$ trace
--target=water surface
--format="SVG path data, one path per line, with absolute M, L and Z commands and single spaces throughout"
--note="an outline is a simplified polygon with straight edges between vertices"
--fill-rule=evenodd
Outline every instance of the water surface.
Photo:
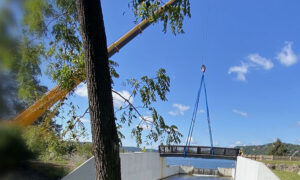
M 229 168 L 235 168 L 235 165 L 236 161 L 232 160 L 211 159 L 192 158 L 174 157 L 169 157 L 167 158 L 166 159 L 166 163 L 170 165 L 180 165 L 189 166 L 193 166 L 196 168 L 213 169 L 217 169 L 218 167 Z
M 224 177 L 220 177 L 204 176 L 195 176 L 183 175 L 179 175 L 177 176 L 173 176 L 166 179 L 164 180 L 231 180 L 231 178 Z

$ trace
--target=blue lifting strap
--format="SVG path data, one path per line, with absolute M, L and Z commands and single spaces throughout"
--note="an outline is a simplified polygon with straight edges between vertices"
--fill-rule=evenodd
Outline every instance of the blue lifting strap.
M 187 136 L 186 144 L 184 148 L 184 157 L 186 157 L 187 149 L 188 146 L 190 146 L 192 134 L 193 134 L 193 131 L 196 118 L 198 109 L 200 96 L 202 86 L 203 84 L 205 97 L 206 108 L 207 118 L 209 131 L 211 147 L 210 154 L 213 155 L 214 155 L 213 144 L 212 134 L 210 122 L 209 110 L 208 105 L 207 94 L 205 82 L 204 77 L 205 67 L 204 65 L 204 70 L 202 74 L 200 85 L 198 92 L 194 109 L 191 122 L 189 129 L 188 138 Z
M 209 108 L 208 106 L 207 93 L 206 88 L 205 81 L 203 82 L 204 86 L 205 97 L 206 103 L 206 107 L 207 117 L 209 132 L 210 136 L 211 150 L 211 155 L 214 155 L 213 142 L 211 127 L 210 120 Z
M 195 105 L 192 117 L 192 120 L 190 125 L 189 130 L 188 136 L 186 141 L 186 145 L 184 149 L 184 157 L 186 156 L 187 146 L 189 146 L 191 141 L 191 137 L 193 130 L 195 121 L 197 114 L 199 102 L 201 89 L 203 83 L 203 79 L 204 77 L 202 74 L 202 76 L 199 89 L 198 92 Z

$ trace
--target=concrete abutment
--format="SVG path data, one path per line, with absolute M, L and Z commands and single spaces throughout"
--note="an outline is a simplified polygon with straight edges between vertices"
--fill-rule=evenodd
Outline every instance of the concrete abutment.
M 170 166 L 166 164 L 166 160 L 164 157 L 160 157 L 159 153 L 153 152 L 138 152 L 134 153 L 120 153 L 121 163 L 121 172 L 122 180 L 154 180 L 167 178 L 167 177 L 179 174 L 193 174 L 212 173 L 211 176 L 216 174 L 224 176 L 232 177 L 236 180 L 279 180 L 279 178 L 269 169 L 262 163 L 242 157 L 238 157 L 236 164 L 236 169 L 232 168 L 218 168 L 218 170 L 208 170 L 195 168 L 191 166 Z M 95 180 L 94 157 L 92 157 L 80 166 L 74 170 L 69 174 L 62 179 L 64 180 Z

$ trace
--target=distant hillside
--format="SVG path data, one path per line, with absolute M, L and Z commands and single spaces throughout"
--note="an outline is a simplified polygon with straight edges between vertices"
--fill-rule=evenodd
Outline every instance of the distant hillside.
M 122 152 L 124 148 L 125 152 L 141 152 L 142 150 L 142 148 L 134 147 L 126 146 L 122 146 L 124 147 L 120 147 L 120 151 Z M 146 149 L 147 152 L 156 152 L 159 150 L 153 149 Z
M 135 147 L 129 146 L 122 146 L 124 147 L 120 147 L 120 152 L 141 152 L 142 150 L 142 148 Z M 86 145 L 92 146 L 92 142 L 79 142 L 79 144 L 83 145 L 84 144 L 88 144 Z M 158 152 L 158 150 L 156 149 L 146 149 L 146 152 Z
M 243 154 L 260 155 L 267 155 L 270 150 L 272 147 L 272 143 L 269 144 L 253 146 L 237 146 L 245 153 Z M 300 156 L 300 145 L 290 144 L 284 143 L 286 146 L 288 150 L 288 154 L 286 155 L 290 155 L 294 153 L 295 151 L 299 151 L 299 153 L 295 156 Z

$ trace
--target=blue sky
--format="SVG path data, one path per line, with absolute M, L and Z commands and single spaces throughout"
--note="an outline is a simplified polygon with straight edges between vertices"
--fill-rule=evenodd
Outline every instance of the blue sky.
M 127 45 L 118 53 L 111 58 L 120 65 L 117 69 L 121 77 L 115 81 L 114 89 L 126 95 L 128 89 L 121 84 L 128 78 L 137 78 L 143 75 L 153 76 L 160 67 L 165 68 L 171 79 L 171 90 L 168 96 L 168 101 L 156 103 L 156 107 L 168 123 L 177 125 L 184 136 L 181 140 L 185 141 L 191 119 L 201 75 L 201 65 L 205 64 L 207 68 L 206 79 L 213 137 L 216 146 L 248 145 L 269 143 L 279 138 L 285 142 L 300 144 L 300 65 L 299 61 L 300 55 L 300 13 L 299 9 L 300 1 L 268 0 L 261 1 L 257 0 L 246 1 L 230 0 L 225 1 L 215 0 L 190 0 L 191 4 L 192 18 L 184 20 L 184 28 L 185 34 L 174 36 L 169 30 L 167 34 L 162 33 L 162 23 L 157 23 L 150 26 L 139 36 Z M 115 41 L 134 26 L 132 13 L 128 6 L 128 1 L 112 0 L 102 2 L 108 45 Z M 206 117 L 202 110 L 204 106 L 203 95 L 200 100 L 199 112 L 196 121 L 193 137 L 194 144 L 203 145 L 209 145 L 209 140 Z M 84 86 L 80 86 L 73 101 L 81 106 L 81 112 L 86 109 L 88 103 Z M 127 138 L 123 141 L 123 145 L 135 146 L 135 140 L 130 138 L 130 129 L 125 127 L 121 130 Z M 54 86 L 44 76 L 42 81 L 50 87 Z M 132 99 L 133 104 L 139 105 L 139 99 Z M 85 124 L 90 131 L 87 115 Z M 115 103 L 121 103 L 116 98 Z M 156 149 L 156 143 L 151 146 Z M 142 112 L 147 116 L 147 112 Z

